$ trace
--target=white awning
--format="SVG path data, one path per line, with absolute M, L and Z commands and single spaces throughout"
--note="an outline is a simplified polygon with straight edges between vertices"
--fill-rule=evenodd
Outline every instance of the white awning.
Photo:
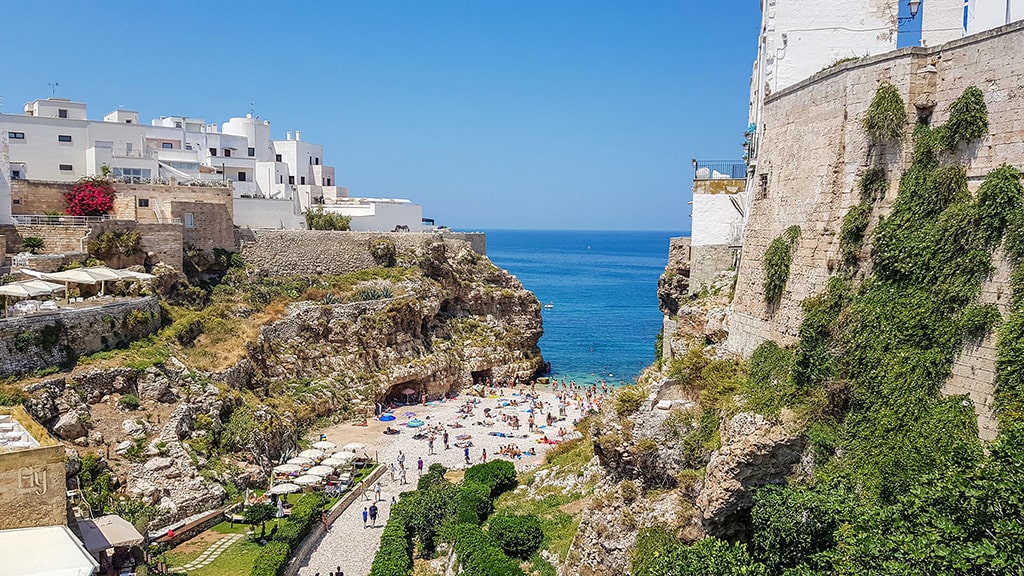
M 98 563 L 65 525 L 6 530 L 0 531 L 0 576 L 88 576 L 93 574 L 100 568 Z
M 116 515 L 109 515 L 98 518 L 81 520 L 77 523 L 83 538 L 86 549 L 90 552 L 96 553 L 100 551 L 116 547 L 140 545 L 144 542 L 143 536 L 137 531 L 133 525 L 126 520 Z

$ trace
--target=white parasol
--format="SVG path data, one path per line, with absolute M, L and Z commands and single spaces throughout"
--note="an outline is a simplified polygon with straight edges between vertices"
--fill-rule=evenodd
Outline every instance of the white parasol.
M 332 457 L 324 459 L 320 464 L 323 466 L 329 466 L 335 468 L 342 466 L 348 463 L 352 459 L 346 459 L 336 458 L 332 456 Z
M 342 452 L 337 452 L 332 455 L 332 458 L 337 459 L 343 460 L 347 461 L 355 459 L 357 455 L 353 452 L 349 451 L 340 451 Z
M 316 485 L 322 483 L 324 479 L 320 476 L 305 474 L 307 475 L 300 476 L 294 479 L 292 483 L 302 486 L 312 485 Z
M 324 477 L 325 476 L 334 475 L 334 469 L 329 466 L 319 465 L 310 468 L 306 472 L 306 474 L 320 476 Z
M 325 440 L 321 440 L 312 444 L 312 448 L 326 451 L 332 451 L 336 449 L 337 445 L 331 442 Z
M 312 459 L 301 457 L 296 457 L 288 460 L 287 463 L 290 464 L 294 464 L 305 467 L 308 467 L 314 463 Z
M 355 453 L 367 450 L 366 449 L 366 445 L 358 442 L 354 442 L 345 445 L 342 450 Z
M 282 464 L 273 468 L 273 472 L 279 474 L 285 474 L 298 472 L 302 470 L 302 466 L 297 464 L 293 464 L 285 463 L 287 464 Z
M 320 450 L 314 449 L 309 449 L 298 453 L 298 457 L 307 458 L 311 459 L 316 460 L 323 458 L 324 452 Z
M 282 483 L 274 486 L 267 491 L 273 494 L 278 494 L 278 495 L 291 493 L 299 491 L 301 487 L 293 483 Z

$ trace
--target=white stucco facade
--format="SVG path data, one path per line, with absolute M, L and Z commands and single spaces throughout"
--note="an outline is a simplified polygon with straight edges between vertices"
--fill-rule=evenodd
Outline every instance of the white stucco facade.
M 325 164 L 323 145 L 302 141 L 300 131 L 287 131 L 284 139 L 273 140 L 269 121 L 250 116 L 230 118 L 220 126 L 187 116 L 162 116 L 143 125 L 136 111 L 117 109 L 100 120 L 88 120 L 86 103 L 50 97 L 25 104 L 24 114 L 0 114 L 0 129 L 8 143 L 9 163 L 3 166 L 4 179 L 0 181 L 0 220 L 10 216 L 10 185 L 4 197 L 4 182 L 11 178 L 69 182 L 110 171 L 114 177 L 128 181 L 155 181 L 232 180 L 234 197 L 239 200 L 271 199 L 279 202 L 242 202 L 235 219 L 236 225 L 275 228 L 304 226 L 303 212 L 313 206 L 346 201 L 349 190 L 337 184 L 335 167 Z M 356 212 L 369 205 L 369 214 L 358 214 L 360 230 L 391 230 L 397 225 L 420 229 L 422 210 L 418 205 L 373 199 L 351 204 Z M 284 206 L 291 206 L 291 214 L 280 213 Z
M 982 32 L 1024 19 L 1024 0 L 969 0 L 967 16 L 967 34 L 973 34 Z
M 692 212 L 693 216 L 691 234 L 691 246 L 724 245 L 735 245 L 741 240 L 739 232 L 743 219 L 742 208 L 742 200 L 738 194 L 704 194 L 695 192 L 693 197 Z
M 10 182 L 10 173 L 9 152 L 8 135 L 5 130 L 0 133 L 0 224 L 9 224 L 13 223 L 12 212 L 12 198 Z
M 412 232 L 419 232 L 424 230 L 422 223 L 422 207 L 406 199 L 353 198 L 333 204 L 324 204 L 323 209 L 327 212 L 349 216 L 351 220 L 350 226 L 353 231 L 387 231 L 394 230 L 399 226 L 406 226 Z

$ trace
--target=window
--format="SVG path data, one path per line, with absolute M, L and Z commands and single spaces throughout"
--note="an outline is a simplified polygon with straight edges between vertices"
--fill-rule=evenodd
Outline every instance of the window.
M 126 119 L 125 122 L 126 124 L 130 124 L 132 123 L 132 119 Z
M 226 147 L 223 151 L 224 158 L 225 157 L 231 157 L 231 149 L 227 148 Z
M 313 159 L 311 156 L 309 159 L 309 163 L 312 167 L 313 163 Z
M 194 213 L 185 213 L 183 221 L 185 228 L 194 228 L 195 226 L 194 217 Z
M 176 121 L 175 124 L 175 128 L 182 128 L 182 123 Z
M 149 199 L 147 198 L 139 198 L 138 201 L 138 207 L 144 208 L 148 208 L 149 206 Z
M 280 154 L 276 154 L 275 157 L 275 161 L 278 162 L 282 162 L 282 155 Z
M 137 182 L 143 179 L 149 179 L 151 176 L 151 170 L 147 169 L 133 168 L 113 168 L 113 175 L 117 178 L 126 179 L 130 181 Z
M 768 194 L 768 173 L 763 173 L 759 175 L 759 183 L 757 195 L 757 199 L 762 199 L 767 198 Z
M 11 179 L 14 180 L 21 179 L 21 171 L 19 170 L 12 170 L 11 173 Z
M 126 144 L 126 153 L 130 155 L 133 150 L 133 144 L 134 143 L 128 142 Z
M 16 140 L 24 140 L 25 136 L 24 132 L 15 132 L 11 131 L 13 132 L 8 132 L 8 135 L 9 139 Z
M 295 183 L 295 177 L 293 176 L 289 176 L 288 179 L 289 181 L 287 182 L 291 185 L 294 185 Z
M 12 199 L 12 204 L 15 205 L 21 205 L 21 199 L 14 198 L 16 199 Z
M 163 142 L 161 145 L 162 149 L 173 149 L 173 143 L 169 142 Z
M 58 135 L 58 142 L 67 143 L 73 142 L 72 141 L 72 136 L 68 135 Z
M 215 148 L 209 148 L 210 156 L 217 156 L 217 149 Z
M 283 184 L 283 176 L 279 175 L 279 184 Z
M 240 170 L 237 174 L 237 181 L 242 182 L 246 181 L 246 173 L 241 171 Z
M 255 148 L 253 147 L 248 147 L 248 156 L 250 157 L 254 157 L 255 155 Z
M 306 178 L 307 177 L 304 176 L 300 177 L 300 183 L 301 185 L 305 185 L 306 183 Z
M 326 181 L 326 186 L 331 186 L 331 182 L 330 178 L 327 178 Z
M 62 171 L 71 171 L 73 170 L 73 166 L 69 164 L 59 164 L 59 170 Z
M 58 109 L 58 118 L 62 118 L 64 119 L 68 118 L 68 110 L 66 109 Z
M 320 164 L 319 160 L 320 160 L 317 156 L 315 159 L 315 164 L 318 165 Z

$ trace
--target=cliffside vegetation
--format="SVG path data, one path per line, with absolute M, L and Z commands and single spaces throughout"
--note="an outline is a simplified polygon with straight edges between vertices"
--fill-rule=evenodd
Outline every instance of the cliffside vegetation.
M 801 233 L 799 226 L 791 226 L 781 235 L 773 240 L 766 251 L 762 262 L 765 270 L 764 291 L 765 300 L 771 308 L 779 303 L 789 277 L 790 266 L 792 261 L 792 250 Z
M 873 233 L 870 276 L 856 268 L 875 199 L 885 194 L 885 173 L 881 166 L 868 170 L 861 181 L 862 202 L 845 217 L 839 243 L 848 266 L 831 280 L 825 293 L 806 300 L 797 345 L 785 350 L 767 341 L 728 379 L 743 409 L 770 415 L 786 410 L 803 420 L 814 463 L 814 474 L 793 478 L 786 484 L 756 490 L 745 543 L 732 545 L 710 538 L 688 546 L 663 530 L 647 530 L 638 538 L 633 563 L 633 576 L 692 574 L 1017 574 L 1024 549 L 1024 433 L 1021 426 L 1024 371 L 1024 192 L 1019 171 L 1006 165 L 989 174 L 976 194 L 971 195 L 965 171 L 950 153 L 986 134 L 987 122 L 982 92 L 973 86 L 948 108 L 951 117 L 943 127 L 916 126 L 912 163 L 902 175 L 895 205 Z M 985 336 L 999 325 L 996 391 L 1000 436 L 987 447 L 980 442 L 970 399 L 944 396 L 940 391 L 962 346 Z M 882 85 L 863 123 L 876 140 L 900 140 L 906 120 L 903 103 L 892 86 Z M 983 281 L 994 270 L 993 256 L 1004 248 L 1014 264 L 1012 310 L 1004 322 L 997 307 L 979 301 Z M 765 300 L 777 298 L 788 274 L 785 237 L 778 238 L 766 254 Z M 701 401 L 723 381 L 702 383 Z

